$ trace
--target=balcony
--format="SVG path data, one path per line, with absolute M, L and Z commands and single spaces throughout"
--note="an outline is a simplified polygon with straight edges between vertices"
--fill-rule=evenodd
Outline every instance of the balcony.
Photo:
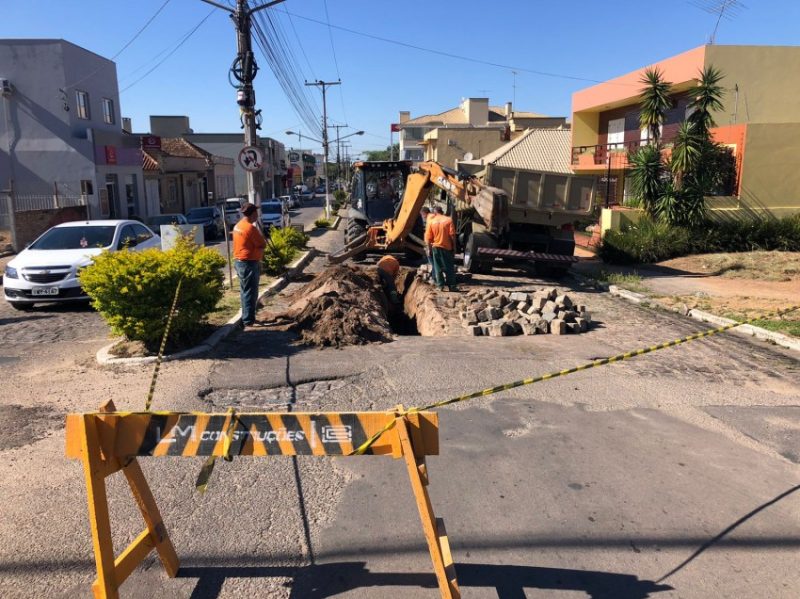
M 572 148 L 572 165 L 580 169 L 598 170 L 609 166 L 609 160 L 612 168 L 623 169 L 628 167 L 628 162 L 627 157 L 630 152 L 634 152 L 647 143 L 646 139 L 626 142 L 589 146 L 578 146 Z

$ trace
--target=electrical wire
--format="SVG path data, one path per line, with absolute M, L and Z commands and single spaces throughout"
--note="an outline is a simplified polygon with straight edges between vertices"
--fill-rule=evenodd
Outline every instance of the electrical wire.
M 341 76 L 338 63 L 330 21 L 328 6 L 327 0 L 323 0 L 330 43 L 338 80 L 341 81 Z M 343 86 L 339 85 L 338 88 L 344 120 L 347 121 L 347 116 L 344 99 Z
M 355 35 L 428 53 L 477 64 L 508 70 L 513 70 L 541 76 L 594 83 L 608 83 L 608 82 L 595 79 L 543 71 L 484 60 L 420 46 L 397 40 L 355 30 L 345 27 L 328 23 L 287 11 L 283 9 L 276 9 L 278 13 L 282 12 L 303 20 L 346 32 Z M 618 84 L 629 86 L 636 84 Z
M 164 9 L 168 5 L 171 0 L 165 0 L 161 6 L 157 10 L 133 36 L 119 51 L 110 58 L 111 61 L 115 60 L 119 56 L 138 38 Z M 69 85 L 64 86 L 64 89 L 72 88 L 89 79 L 106 65 L 103 65 L 81 79 Z
M 173 55 L 177 50 L 185 44 L 192 36 L 211 16 L 218 8 L 212 8 L 212 10 L 184 36 L 174 48 L 143 75 L 119 91 L 120 95 L 141 81 L 154 71 Z

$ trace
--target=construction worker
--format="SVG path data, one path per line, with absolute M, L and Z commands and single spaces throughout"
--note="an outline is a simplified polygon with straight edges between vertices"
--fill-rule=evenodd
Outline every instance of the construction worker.
M 255 317 L 258 295 L 258 286 L 261 270 L 261 262 L 266 245 L 266 241 L 259 227 L 255 224 L 258 219 L 258 209 L 253 203 L 247 203 L 241 210 L 243 217 L 235 226 L 233 230 L 234 264 L 240 283 L 240 294 L 242 310 L 242 326 L 246 327 L 255 325 Z
M 454 259 L 455 241 L 455 227 L 451 218 L 444 215 L 441 206 L 435 206 L 433 212 L 433 218 L 429 218 L 425 236 L 426 245 L 432 256 L 435 267 L 434 276 L 434 281 L 439 290 L 443 291 L 445 283 L 450 291 L 458 291 L 456 283 Z
M 401 302 L 400 297 L 397 291 L 395 280 L 400 268 L 398 260 L 393 255 L 385 255 L 377 262 L 377 269 L 379 278 L 387 295 L 394 304 L 398 304 Z
M 423 239 L 427 231 L 427 227 L 433 218 L 430 208 L 423 206 L 420 211 L 423 227 Z M 428 263 L 430 268 L 430 280 L 435 282 L 435 265 L 430 249 L 426 244 L 425 250 Z

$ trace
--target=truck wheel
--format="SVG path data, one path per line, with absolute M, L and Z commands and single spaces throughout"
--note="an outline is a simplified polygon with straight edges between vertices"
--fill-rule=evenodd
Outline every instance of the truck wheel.
M 366 228 L 362 224 L 357 221 L 350 219 L 347 223 L 345 230 L 344 240 L 346 245 L 351 241 L 356 239 L 366 233 Z
M 478 257 L 478 247 L 496 247 L 496 243 L 490 236 L 480 233 L 471 233 L 465 245 L 464 252 L 463 264 L 466 270 L 471 273 L 483 273 L 487 274 L 491 273 L 492 267 L 491 261 L 487 260 L 480 260 Z

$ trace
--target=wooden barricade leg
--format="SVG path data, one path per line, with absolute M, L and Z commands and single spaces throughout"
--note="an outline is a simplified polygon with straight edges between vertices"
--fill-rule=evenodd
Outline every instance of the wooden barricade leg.
M 419 452 L 421 457 L 415 457 L 414 448 L 411 437 L 416 437 L 414 442 L 421 443 L 421 435 L 415 434 L 419 431 L 414 427 L 410 435 L 407 416 L 397 416 L 396 427 L 419 512 L 424 532 L 427 542 L 442 599 L 460 599 L 461 596 L 443 521 L 435 518 L 430 499 L 426 487 L 428 483 L 428 476 L 423 451 Z
M 88 506 L 97 572 L 97 578 L 93 585 L 94 596 L 98 599 L 118 599 L 118 583 L 115 574 L 115 564 L 105 482 L 105 476 L 119 469 L 119 465 L 102 459 L 95 420 L 93 415 L 84 415 L 81 435 L 83 462 L 87 493 Z
M 133 457 L 123 466 L 117 457 L 104 460 L 95 415 L 83 415 L 81 430 L 81 451 L 85 474 L 89 512 L 97 571 L 97 578 L 92 585 L 94 596 L 98 599 L 117 599 L 119 586 L 152 550 L 156 549 L 169 577 L 177 576 L 179 562 L 173 546 L 167 534 L 153 496 L 138 462 Z M 105 478 L 122 469 L 147 527 L 115 560 L 114 555 L 105 483 Z M 115 410 L 113 402 L 109 401 L 100 408 L 100 412 L 111 412 Z

